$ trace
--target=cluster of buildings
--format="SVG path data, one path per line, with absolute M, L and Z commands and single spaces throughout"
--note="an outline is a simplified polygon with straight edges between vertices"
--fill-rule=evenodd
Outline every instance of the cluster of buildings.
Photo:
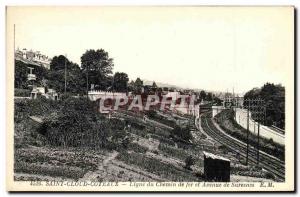
M 15 52 L 15 59 L 23 62 L 29 64 L 31 64 L 44 67 L 48 69 L 50 69 L 50 66 L 51 58 L 50 58 L 47 56 L 40 53 L 42 52 L 38 51 L 28 50 L 25 48 L 21 49 L 21 51 L 18 47 Z

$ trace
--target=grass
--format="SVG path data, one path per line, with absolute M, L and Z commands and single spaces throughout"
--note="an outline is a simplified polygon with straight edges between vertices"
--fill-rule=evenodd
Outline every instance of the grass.
M 132 150 L 138 153 L 146 153 L 148 150 L 148 148 L 140 145 L 136 143 L 130 143 L 128 149 L 131 150 Z
M 44 165 L 32 164 L 25 162 L 16 162 L 14 166 L 15 172 L 19 172 L 33 174 L 37 174 L 49 176 L 54 177 L 61 177 L 68 178 L 76 180 L 83 177 L 86 172 L 87 171 L 83 171 L 81 168 L 75 167 L 69 167 L 48 165 Z
M 162 143 L 160 143 L 158 147 L 159 150 L 163 152 L 163 154 L 167 155 L 167 157 L 171 157 L 176 158 L 182 161 L 186 161 L 184 160 L 190 155 L 192 155 L 194 157 L 195 161 L 195 166 L 202 167 L 203 167 L 203 160 L 198 157 L 200 157 L 199 153 L 202 151 L 194 147 L 189 147 L 188 149 L 184 149 L 172 147 L 166 144 Z
M 119 154 L 116 159 L 123 161 L 127 164 L 130 165 L 134 165 L 146 170 L 146 171 L 159 175 L 159 176 L 167 179 L 173 181 L 198 181 L 200 180 L 191 173 L 191 172 L 184 169 L 180 169 L 172 165 L 164 163 L 157 159 L 144 156 L 144 155 L 136 153 L 122 153 L 124 154 Z
M 101 157 L 95 157 L 94 154 L 86 154 L 84 150 L 80 149 L 67 151 L 64 149 L 60 150 L 51 148 L 23 148 L 15 150 L 15 156 L 14 171 L 20 173 L 25 173 L 48 176 L 68 178 L 76 180 L 82 177 L 89 171 L 95 171 L 97 168 L 97 164 L 102 161 Z M 101 155 L 101 153 L 97 153 L 97 155 Z
M 158 147 L 159 151 L 160 149 L 161 151 L 169 156 L 176 158 L 180 160 L 184 160 L 183 161 L 187 158 L 188 154 L 187 152 L 181 149 L 171 147 L 165 144 L 161 143 L 160 143 Z

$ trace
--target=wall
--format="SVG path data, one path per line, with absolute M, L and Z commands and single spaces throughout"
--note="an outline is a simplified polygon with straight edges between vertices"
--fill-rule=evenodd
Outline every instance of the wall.
M 216 115 L 225 109 L 225 107 L 221 106 L 212 106 L 212 117 L 216 116 Z
M 118 97 L 126 97 L 126 93 L 111 92 L 103 91 L 89 91 L 88 94 L 89 99 L 93 101 L 96 101 L 98 99 L 103 99 L 114 98 L 114 99 Z
M 268 139 L 273 139 L 273 141 L 283 145 L 285 144 L 285 136 L 266 126 L 260 125 L 260 136 L 264 137 Z M 245 109 L 236 108 L 236 116 L 235 114 L 236 122 L 239 124 L 244 128 L 247 129 L 247 110 Z M 258 128 L 258 124 L 252 119 L 251 118 L 251 113 L 249 113 L 250 118 L 249 121 L 249 131 L 254 134 L 257 134 Z

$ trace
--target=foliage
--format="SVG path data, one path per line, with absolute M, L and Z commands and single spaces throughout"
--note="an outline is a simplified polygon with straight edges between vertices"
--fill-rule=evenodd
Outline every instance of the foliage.
M 147 171 L 158 175 L 164 178 L 168 179 L 172 181 L 195 181 L 199 180 L 190 173 L 182 170 L 170 164 L 164 163 L 157 159 L 148 157 L 141 154 L 135 153 L 133 153 L 129 154 L 125 152 L 123 153 L 118 155 L 116 159 L 123 161 L 128 164 L 131 165 L 135 165 L 146 170 Z
M 206 92 L 203 90 L 201 90 L 200 93 L 200 100 L 204 100 L 206 97 Z
M 132 150 L 138 153 L 146 153 L 148 150 L 148 148 L 140 145 L 136 143 L 129 143 L 128 145 L 128 149 L 131 150 Z
M 245 94 L 244 99 L 256 99 L 260 98 L 264 100 L 266 105 L 266 119 L 265 124 L 268 126 L 274 125 L 280 128 L 284 129 L 285 127 L 285 88 L 279 84 L 280 85 L 275 85 L 271 83 L 265 83 L 263 87 L 259 88 L 255 88 L 249 91 Z M 247 101 L 244 101 L 244 106 L 248 105 Z
M 181 127 L 177 125 L 176 125 L 174 129 L 172 130 L 171 134 L 178 138 L 188 142 L 193 138 L 191 133 L 189 127 Z
M 176 148 L 166 145 L 168 144 L 160 143 L 158 147 L 158 149 L 162 151 L 163 152 L 169 156 L 167 157 L 174 157 L 180 160 L 185 160 L 186 158 L 187 152 L 181 149 Z
M 232 110 L 224 110 L 215 116 L 215 120 L 225 132 L 238 139 L 246 143 L 247 143 L 247 130 L 240 126 L 234 119 L 234 114 Z M 261 138 L 260 141 L 260 146 L 261 150 L 265 152 L 281 159 L 284 160 L 284 146 L 281 145 L 265 138 Z M 257 136 L 250 132 L 249 133 L 249 144 L 252 146 L 256 147 L 257 143 Z
M 107 123 L 99 118 L 98 114 L 93 111 L 93 104 L 82 99 L 71 98 L 64 100 L 61 104 L 62 106 L 60 110 L 55 113 L 52 113 L 50 116 L 46 117 L 43 123 L 43 131 L 39 131 L 44 133 L 52 145 L 58 146 L 85 147 L 101 148 L 107 145 L 107 138 L 109 135 L 109 128 Z
M 27 64 L 21 61 L 17 60 L 15 62 L 15 71 L 14 75 L 15 81 L 15 88 L 28 88 L 28 84 L 29 85 L 33 84 L 27 81 L 27 76 L 29 73 L 30 72 L 29 67 L 33 68 L 33 74 L 37 75 L 36 76 L 36 79 L 35 84 L 40 85 L 45 78 L 46 78 L 48 70 L 45 68 L 44 67 L 30 64 Z
M 14 96 L 21 97 L 30 97 L 30 90 L 28 89 L 21 89 L 15 88 L 14 91 Z
M 85 93 L 86 85 L 86 81 L 85 76 L 80 69 L 80 68 L 77 64 L 70 61 L 65 57 L 65 56 L 61 55 L 59 57 L 55 56 L 52 60 L 50 64 L 50 71 L 48 72 L 47 79 L 47 87 L 55 89 L 58 93 L 63 93 L 65 88 L 65 79 L 66 81 L 66 90 L 68 93 L 79 94 L 83 94 Z
M 127 92 L 128 88 L 128 83 L 129 79 L 127 74 L 122 72 L 117 72 L 114 74 L 113 81 L 113 90 L 119 92 Z
M 110 86 L 111 84 L 110 74 L 112 74 L 112 70 L 114 65 L 113 63 L 113 59 L 109 57 L 108 52 L 104 51 L 106 50 L 100 49 L 96 50 L 90 49 L 85 52 L 81 57 L 81 66 L 83 70 L 84 73 L 88 75 L 89 79 L 89 84 L 95 84 L 94 88 L 96 89 L 100 89 L 104 90 Z
M 191 166 L 195 164 L 195 160 L 190 154 L 185 160 L 185 168 L 191 170 Z
M 137 94 L 141 94 L 142 92 L 143 85 L 143 81 L 139 78 L 138 77 L 134 83 L 134 93 Z
M 146 112 L 147 116 L 152 119 L 155 119 L 157 116 L 157 112 L 154 110 L 150 110 Z

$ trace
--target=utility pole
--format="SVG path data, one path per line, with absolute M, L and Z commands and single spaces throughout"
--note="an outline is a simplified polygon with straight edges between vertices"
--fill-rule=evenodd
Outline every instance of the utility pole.
M 247 143 L 246 158 L 246 165 L 248 165 L 248 161 L 249 147 L 249 115 L 250 101 L 248 100 L 247 115 Z
M 257 141 L 257 164 L 259 164 L 259 150 L 260 148 L 259 144 L 260 138 L 259 140 L 260 132 L 260 124 L 258 121 L 258 128 Z
M 260 98 L 256 99 L 248 99 L 244 101 L 248 102 L 247 117 L 247 151 L 246 162 L 248 165 L 248 161 L 249 143 L 249 122 L 250 118 L 249 111 L 251 111 L 251 118 L 255 121 L 254 124 L 254 130 L 253 130 L 255 133 L 256 126 L 255 122 L 257 122 L 257 140 L 256 144 L 257 154 L 257 164 L 259 164 L 259 160 L 260 140 L 260 124 L 265 121 L 266 112 L 266 108 L 264 102 L 265 101 Z
M 87 100 L 88 101 L 89 100 L 88 96 L 89 82 L 89 75 L 88 77 L 89 73 L 88 74 L 89 70 L 89 66 L 87 63 L 86 70 L 87 74 L 86 75 L 87 84 L 86 88 Z
M 65 55 L 65 79 L 64 92 L 66 95 L 66 90 L 67 84 L 66 80 L 67 74 L 67 70 L 66 61 L 67 55 Z
M 16 54 L 15 47 L 15 23 L 14 26 L 14 67 L 15 65 L 15 52 Z

